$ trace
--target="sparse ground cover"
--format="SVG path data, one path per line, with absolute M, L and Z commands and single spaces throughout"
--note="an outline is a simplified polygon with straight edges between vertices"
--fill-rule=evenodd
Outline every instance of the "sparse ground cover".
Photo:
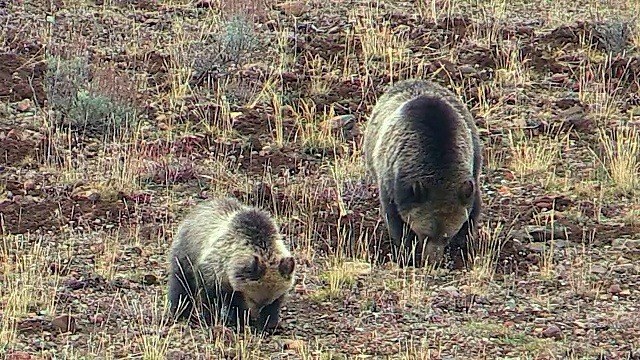
M 637 1 L 343 1 L 250 2 L 220 6 L 216 1 L 0 0 L 0 353 L 10 359 L 277 359 L 640 359 L 639 282 L 638 122 L 640 118 L 640 29 L 632 21 L 640 12 Z M 390 82 L 413 76 L 435 79 L 457 91 L 475 115 L 485 148 L 483 198 L 486 205 L 475 263 L 466 270 L 457 258 L 444 269 L 401 269 L 386 260 L 386 234 L 379 216 L 376 188 L 366 182 L 361 155 L 361 130 L 376 99 Z M 284 313 L 283 329 L 269 338 L 165 322 L 166 254 L 177 222 L 197 200 L 229 193 L 276 214 L 299 261 L 299 280 Z

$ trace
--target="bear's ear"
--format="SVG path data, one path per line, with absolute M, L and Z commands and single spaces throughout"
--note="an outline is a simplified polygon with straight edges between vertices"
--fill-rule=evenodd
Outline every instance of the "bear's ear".
M 474 184 L 472 180 L 467 180 L 462 183 L 460 190 L 460 194 L 464 200 L 468 200 L 473 196 L 475 188 Z
M 278 268 L 280 273 L 284 276 L 289 276 L 294 272 L 295 268 L 295 261 L 293 257 L 289 256 L 282 259 L 281 260 Z

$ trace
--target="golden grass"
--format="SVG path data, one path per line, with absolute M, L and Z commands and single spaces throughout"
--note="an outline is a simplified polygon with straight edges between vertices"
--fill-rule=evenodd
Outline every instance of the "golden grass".
M 554 172 L 555 162 L 559 159 L 560 151 L 559 141 L 551 137 L 541 138 L 533 140 L 531 136 L 526 135 L 524 131 L 518 130 L 516 131 L 510 131 L 508 135 L 508 140 L 511 151 L 510 158 L 511 167 L 518 179 L 524 180 L 525 177 L 534 176 L 551 176 Z
M 503 229 L 504 225 L 499 223 L 495 224 L 491 223 L 480 229 L 477 240 L 478 246 L 469 246 L 471 253 L 471 268 L 466 277 L 472 292 L 480 294 L 486 293 L 488 288 L 494 281 L 495 271 L 504 242 L 508 235 L 503 233 Z
M 636 129 L 632 128 L 617 128 L 611 132 L 603 129 L 599 129 L 598 134 L 598 139 L 603 150 L 601 155 L 593 153 L 606 172 L 609 181 L 612 186 L 610 190 L 614 193 L 634 195 L 638 187 L 638 182 L 637 178 L 640 173 L 640 139 Z
M 50 274 L 50 259 L 59 259 L 46 244 L 46 240 L 39 236 L 5 235 L 0 240 L 0 274 L 2 274 L 2 285 L 0 289 L 0 302 L 2 306 L 0 321 L 0 350 L 8 348 L 13 344 L 17 337 L 16 326 L 17 322 L 35 312 L 44 315 L 56 315 L 57 308 L 56 297 L 56 289 L 60 282 L 58 273 Z

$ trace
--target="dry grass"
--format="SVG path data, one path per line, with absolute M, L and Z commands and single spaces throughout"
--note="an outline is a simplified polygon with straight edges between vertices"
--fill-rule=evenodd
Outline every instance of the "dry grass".
M 569 2 L 479 2 L 418 0 L 414 3 L 370 2 L 351 6 L 310 1 L 273 4 L 254 1 L 244 4 L 263 17 L 254 21 L 254 32 L 229 25 L 239 8 L 222 10 L 214 0 L 212 8 L 197 10 L 191 1 L 167 1 L 155 10 L 134 7 L 123 11 L 122 1 L 106 1 L 98 7 L 82 2 L 63 2 L 50 26 L 37 25 L 20 36 L 46 44 L 47 55 L 90 54 L 105 72 L 97 89 L 117 100 L 105 105 L 112 110 L 126 98 L 146 109 L 135 114 L 140 123 L 111 127 L 95 138 L 60 125 L 50 102 L 21 111 L 0 92 L 0 119 L 17 129 L 30 129 L 44 145 L 14 162 L 6 155 L 0 179 L 0 352 L 29 352 L 35 358 L 101 359 L 130 358 L 345 359 L 389 358 L 406 360 L 451 358 L 590 359 L 609 341 L 611 358 L 622 359 L 622 352 L 640 345 L 637 341 L 614 332 L 619 326 L 636 335 L 639 329 L 619 314 L 633 311 L 638 283 L 635 252 L 610 246 L 613 238 L 635 238 L 637 219 L 638 136 L 634 126 L 639 117 L 620 111 L 638 75 L 631 61 L 620 73 L 613 74 L 615 56 L 590 47 L 584 34 L 574 43 L 529 49 L 531 39 L 508 34 L 528 25 L 518 19 L 533 17 L 561 27 L 592 14 L 599 18 L 629 17 L 640 9 L 633 1 L 589 2 L 576 15 L 566 9 L 578 6 Z M 441 268 L 401 269 L 369 251 L 386 235 L 375 196 L 366 181 L 358 132 L 384 85 L 408 77 L 427 77 L 451 86 L 484 124 L 481 134 L 486 148 L 483 183 L 486 207 L 475 253 L 467 270 Z M 288 326 L 283 334 L 270 337 L 233 333 L 219 325 L 209 329 L 166 323 L 166 253 L 178 221 L 197 200 L 233 192 L 250 193 L 263 182 L 272 192 L 264 203 L 278 219 L 298 261 L 299 278 L 290 304 L 282 314 Z M 595 131 L 565 129 L 566 116 L 557 102 L 578 102 Z M 563 239 L 530 239 L 526 225 L 554 229 L 568 225 L 589 230 L 588 234 L 563 234 Z M 62 333 L 50 323 L 62 314 L 70 314 L 80 323 L 77 331 Z M 569 209 L 537 208 L 539 202 L 552 202 L 558 194 L 570 199 Z M 15 48 L 15 35 L 0 25 L 0 48 Z M 420 14 L 413 22 L 394 19 L 397 14 Z M 28 1 L 10 7 L 25 16 Z M 86 284 L 82 289 L 70 289 L 69 280 Z M 11 233 L 19 224 L 32 224 L 28 230 Z M 3 128 L 0 141 L 14 141 Z M 540 131 L 542 123 L 551 123 L 553 131 Z M 301 15 L 290 6 L 308 5 Z M 621 291 L 610 292 L 612 283 L 621 283 Z M 33 331 L 31 321 L 48 324 Z M 55 199 L 54 210 L 39 213 Z M 640 32 L 636 29 L 631 40 L 639 44 Z M 14 144 L 27 143 L 30 132 Z M 219 34 L 236 39 L 223 43 Z M 106 76 L 121 71 L 129 77 Z M 4 102 L 13 113 L 2 114 Z M 18 79 L 19 68 L 8 74 Z M 638 56 L 636 47 L 626 57 Z M 65 15 L 78 21 L 66 23 Z
M 637 178 L 640 173 L 640 144 L 638 134 L 636 130 L 632 128 L 617 128 L 611 132 L 604 129 L 600 129 L 598 139 L 603 149 L 602 156 L 596 156 L 603 167 L 611 184 L 611 191 L 614 193 L 629 194 L 633 195 L 638 187 L 638 182 Z

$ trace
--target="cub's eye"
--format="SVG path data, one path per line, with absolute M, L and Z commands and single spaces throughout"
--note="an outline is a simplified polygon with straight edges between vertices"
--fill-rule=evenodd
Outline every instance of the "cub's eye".
M 249 263 L 245 265 L 242 272 L 244 276 L 248 279 L 253 280 L 257 280 L 263 275 L 265 268 L 259 257 L 254 255 L 253 259 Z

